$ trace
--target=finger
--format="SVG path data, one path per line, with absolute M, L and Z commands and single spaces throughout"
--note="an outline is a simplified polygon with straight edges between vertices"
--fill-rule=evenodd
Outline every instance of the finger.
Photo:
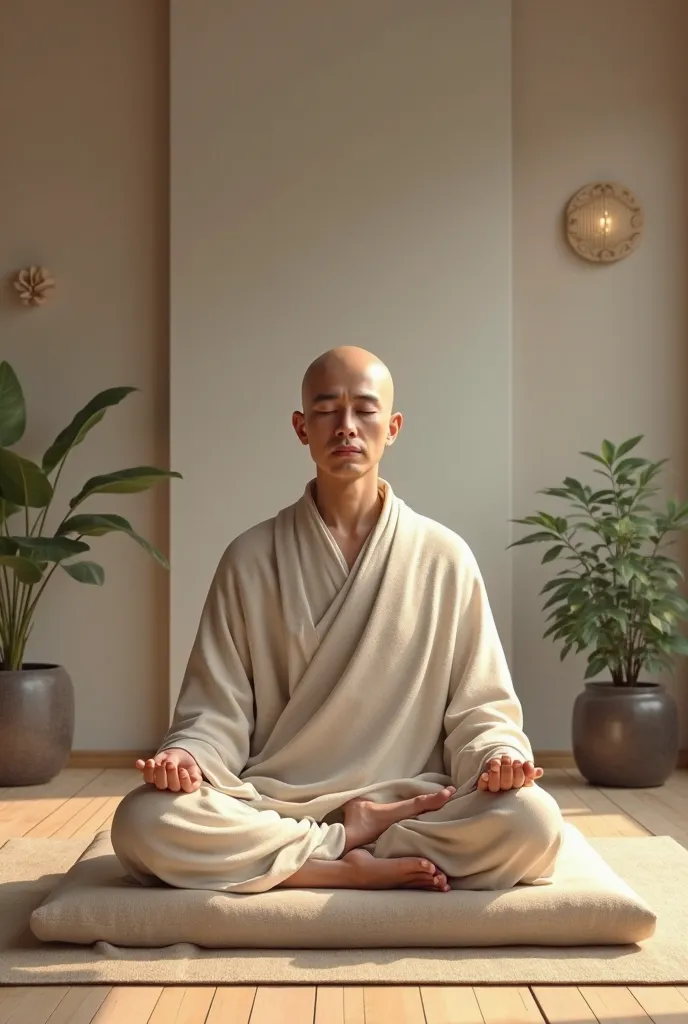
M 157 764 L 154 771 L 154 779 L 156 787 L 160 789 L 165 789 L 167 786 L 167 772 L 165 762 L 161 764 Z
M 196 791 L 201 784 L 201 779 L 196 777 L 196 774 L 191 774 L 187 768 L 179 768 L 179 782 L 184 793 L 192 793 Z
M 501 765 L 501 789 L 506 790 L 510 790 L 513 785 L 513 771 L 511 759 L 508 755 L 503 755 Z
M 483 772 L 479 778 L 478 783 L 478 790 L 483 791 L 487 790 L 488 786 L 489 776 L 489 772 Z
M 501 786 L 501 763 L 497 760 L 490 763 L 488 788 L 492 792 L 496 792 L 500 790 Z
M 534 766 L 532 760 L 524 763 L 524 769 L 527 779 L 529 779 L 531 784 L 536 780 L 542 777 L 544 771 L 542 768 Z
M 173 792 L 179 792 L 181 788 L 180 777 L 179 779 L 178 768 L 175 763 L 167 763 L 167 788 Z
M 150 758 L 145 762 L 144 775 L 144 779 L 146 783 L 153 784 L 155 781 L 155 763 L 154 759 Z
M 524 785 L 525 777 L 522 764 L 518 761 L 513 761 L 513 788 L 520 788 Z

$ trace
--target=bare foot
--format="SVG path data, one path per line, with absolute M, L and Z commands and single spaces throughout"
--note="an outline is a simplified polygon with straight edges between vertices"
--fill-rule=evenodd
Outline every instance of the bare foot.
M 382 889 L 413 888 L 444 892 L 451 891 L 446 875 L 438 870 L 430 861 L 418 857 L 376 858 L 366 850 L 356 849 L 343 856 L 342 861 L 351 870 L 349 887 L 363 889 Z
M 382 804 L 361 798 L 357 798 L 344 805 L 344 823 L 347 840 L 344 850 L 345 855 L 357 848 L 373 842 L 391 825 L 402 820 L 414 818 L 423 813 L 440 809 L 456 792 L 455 787 L 449 786 L 437 793 L 421 795 L 405 800 Z

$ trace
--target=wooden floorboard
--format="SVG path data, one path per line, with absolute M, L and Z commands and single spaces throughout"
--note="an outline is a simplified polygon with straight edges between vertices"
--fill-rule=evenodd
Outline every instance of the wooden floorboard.
M 688 986 L 231 986 L 37 986 L 0 988 L 0 1024 L 256 1024 L 543 1024 L 688 1024 Z M 0 847 L 13 836 L 66 838 L 91 835 L 110 824 L 118 802 L 141 780 L 137 771 L 123 768 L 72 767 L 44 786 L 0 790 Z M 688 769 L 675 772 L 664 786 L 645 790 L 591 787 L 571 766 L 548 769 L 541 783 L 554 797 L 565 819 L 587 836 L 669 835 L 688 848 Z

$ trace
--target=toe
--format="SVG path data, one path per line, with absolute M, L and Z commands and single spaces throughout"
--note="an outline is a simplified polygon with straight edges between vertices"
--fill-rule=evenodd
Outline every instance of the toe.
M 433 875 L 436 873 L 437 869 L 434 864 L 424 859 L 417 859 L 417 870 L 424 873 L 426 875 Z

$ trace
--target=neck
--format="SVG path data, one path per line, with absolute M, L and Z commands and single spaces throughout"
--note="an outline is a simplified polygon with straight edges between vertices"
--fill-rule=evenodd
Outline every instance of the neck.
M 324 522 L 329 528 L 352 536 L 368 532 L 379 517 L 383 505 L 378 474 L 375 470 L 358 479 L 345 481 L 326 476 L 318 472 L 313 490 L 313 499 Z

